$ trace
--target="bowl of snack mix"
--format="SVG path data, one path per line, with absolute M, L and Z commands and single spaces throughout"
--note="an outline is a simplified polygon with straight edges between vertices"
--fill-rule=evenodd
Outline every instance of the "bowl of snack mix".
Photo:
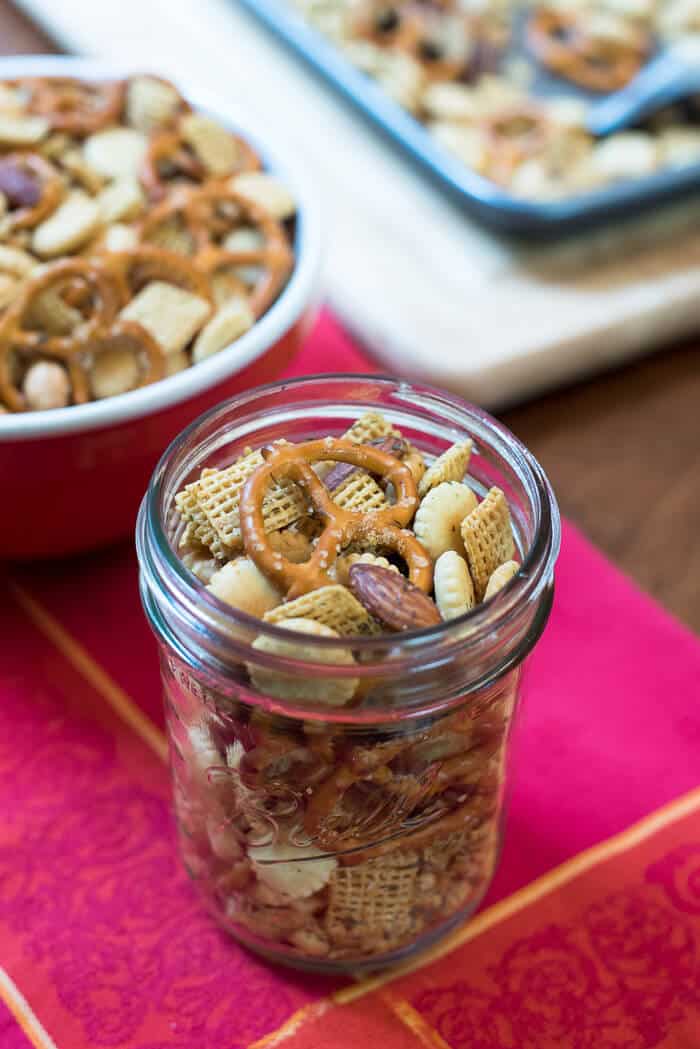
M 215 919 L 242 944 L 276 961 L 319 970 L 377 968 L 423 948 L 473 912 L 491 881 L 500 852 L 508 778 L 511 729 L 521 694 L 521 670 L 544 628 L 551 608 L 560 535 L 558 508 L 543 469 L 513 435 L 483 411 L 441 391 L 388 378 L 321 376 L 258 388 L 207 412 L 170 445 L 154 474 L 139 514 L 137 535 L 142 603 L 159 645 L 180 847 L 186 868 Z
M 0 524 L 0 557 L 54 556 L 95 547 L 127 535 L 133 528 L 141 494 L 164 447 L 196 416 L 222 399 L 280 374 L 304 338 L 315 309 L 320 257 L 319 220 L 313 193 L 285 154 L 279 155 L 241 110 L 187 94 L 156 74 L 124 71 L 95 61 L 44 57 L 0 61 L 0 480 L 8 508 Z

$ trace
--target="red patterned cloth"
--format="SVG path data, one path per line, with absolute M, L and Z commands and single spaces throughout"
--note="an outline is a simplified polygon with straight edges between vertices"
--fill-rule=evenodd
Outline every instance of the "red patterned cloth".
M 256 960 L 220 933 L 200 907 L 175 854 L 155 647 L 138 604 L 135 557 L 130 547 L 9 573 L 0 608 L 0 694 L 5 727 L 0 744 L 0 1047 L 210 1049 L 281 1045 L 294 1049 L 342 1049 L 358 1045 L 474 1049 L 695 1049 L 700 1046 L 700 791 L 695 792 L 700 764 L 700 644 L 611 567 L 570 525 L 565 527 L 553 618 L 530 663 L 512 763 L 513 786 L 504 856 L 485 910 L 409 970 L 362 983 L 290 973 Z M 368 369 L 363 359 L 329 318 L 322 320 L 293 371 Z

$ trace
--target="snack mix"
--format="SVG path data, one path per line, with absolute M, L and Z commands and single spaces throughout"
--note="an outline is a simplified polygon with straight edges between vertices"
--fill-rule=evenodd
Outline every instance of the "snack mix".
M 598 142 L 586 131 L 586 101 L 562 90 L 535 97 L 530 89 L 539 67 L 586 92 L 610 92 L 626 86 L 658 47 L 688 36 L 700 36 L 700 0 L 550 0 L 546 4 L 504 0 L 290 0 L 306 20 L 335 43 L 352 63 L 376 80 L 399 103 L 425 125 L 438 141 L 470 168 L 518 197 L 545 200 L 593 191 L 615 181 L 646 176 L 658 170 L 700 162 L 700 109 L 697 99 L 661 111 L 642 128 L 616 133 Z M 517 42 L 522 26 L 522 48 Z
M 94 83 L 68 78 L 28 78 L 0 83 L 0 413 L 64 407 L 121 394 L 176 373 L 222 350 L 246 332 L 274 301 L 290 275 L 294 260 L 289 229 L 296 207 L 285 187 L 262 169 L 261 160 L 249 144 L 191 106 L 168 81 L 145 75 L 126 80 Z
M 370 964 L 409 947 L 472 910 L 487 887 L 496 861 L 508 729 L 515 701 L 518 669 L 441 716 L 394 721 L 368 732 L 323 720 L 323 711 L 358 710 L 373 700 L 358 670 L 363 657 L 352 643 L 437 627 L 496 597 L 520 571 L 505 493 L 495 486 L 480 499 L 467 481 L 472 441 L 456 443 L 427 466 L 422 456 L 380 413 L 363 414 L 342 436 L 294 443 L 283 440 L 246 453 L 224 469 L 205 469 L 175 497 L 179 518 L 173 533 L 182 562 L 220 602 L 291 633 L 254 631 L 242 687 L 274 701 L 277 712 L 203 690 L 189 680 L 175 680 L 169 703 L 176 807 L 186 865 L 220 919 L 234 934 L 258 949 L 304 963 Z M 314 661 L 316 673 L 284 672 L 268 664 L 271 656 Z M 321 710 L 320 720 L 283 716 L 285 703 Z M 323 662 L 349 669 L 343 676 L 323 677 Z

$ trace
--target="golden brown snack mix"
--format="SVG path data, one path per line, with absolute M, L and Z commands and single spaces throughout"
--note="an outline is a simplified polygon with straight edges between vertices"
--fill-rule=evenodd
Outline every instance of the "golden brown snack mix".
M 144 75 L 113 82 L 91 82 L 65 77 L 28 78 L 0 84 L 0 408 L 7 412 L 60 408 L 125 393 L 204 361 L 244 335 L 280 294 L 293 268 L 290 224 L 296 208 L 288 189 L 261 167 L 261 159 L 248 143 L 209 117 L 194 112 L 172 83 Z M 100 295 L 117 304 L 108 316 L 98 311 L 91 288 L 62 279 L 69 263 L 100 275 Z

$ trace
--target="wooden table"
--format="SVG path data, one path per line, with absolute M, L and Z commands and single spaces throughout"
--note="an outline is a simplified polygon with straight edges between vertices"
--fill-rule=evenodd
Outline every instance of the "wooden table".
M 694 629 L 700 632 L 700 345 L 696 342 L 672 348 L 621 370 L 543 397 L 504 414 L 504 420 L 537 456 L 551 478 L 563 511 L 607 554 L 649 592 Z M 0 0 L 0 52 L 7 54 L 53 51 L 51 41 L 5 0 Z

